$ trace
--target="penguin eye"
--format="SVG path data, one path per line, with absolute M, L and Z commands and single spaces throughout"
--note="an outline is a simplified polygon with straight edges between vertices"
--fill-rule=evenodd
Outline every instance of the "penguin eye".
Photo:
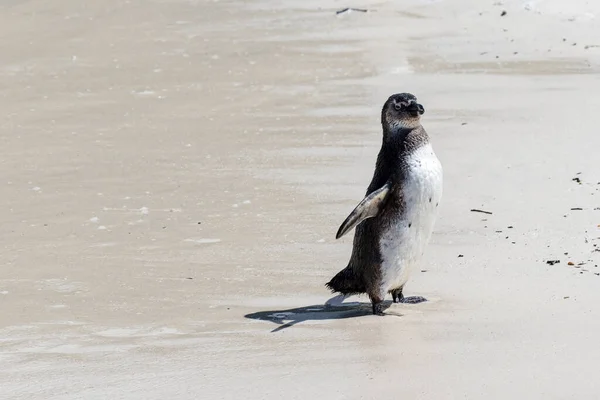
M 401 105 L 399 104 L 394 104 L 394 107 L 396 111 L 400 111 L 401 107 Z

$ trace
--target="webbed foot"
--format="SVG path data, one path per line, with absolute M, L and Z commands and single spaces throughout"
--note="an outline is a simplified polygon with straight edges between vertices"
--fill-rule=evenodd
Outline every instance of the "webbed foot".
M 377 315 L 381 316 L 385 315 L 383 311 L 383 303 L 381 302 L 374 303 L 372 304 L 373 310 L 373 315 Z
M 408 304 L 416 304 L 424 302 L 428 301 L 427 300 L 427 299 L 421 296 L 411 296 L 409 297 L 402 297 L 400 300 L 401 303 Z
M 403 289 L 401 286 L 401 288 L 395 289 L 391 291 L 392 296 L 393 300 L 394 303 L 415 304 L 416 304 L 427 301 L 427 299 L 423 297 L 419 296 L 416 296 L 404 297 L 403 292 L 402 293 Z

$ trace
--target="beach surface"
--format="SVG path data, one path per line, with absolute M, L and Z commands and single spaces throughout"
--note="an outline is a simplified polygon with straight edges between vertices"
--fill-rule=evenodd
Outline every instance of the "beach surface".
M 589 1 L 349 1 L 140 1 L 11 0 L 0 3 L 0 186 L 0 399 L 145 399 L 597 399 L 600 342 L 600 5 Z M 426 109 L 422 122 L 443 165 L 445 183 L 440 215 L 424 261 L 405 288 L 406 296 L 424 296 L 430 301 L 416 305 L 389 305 L 386 317 L 371 316 L 367 297 L 334 298 L 323 285 L 349 261 L 353 234 L 335 241 L 337 227 L 364 196 L 381 142 L 380 108 L 390 94 L 413 92 Z M 367 10 L 335 14 L 348 6 Z

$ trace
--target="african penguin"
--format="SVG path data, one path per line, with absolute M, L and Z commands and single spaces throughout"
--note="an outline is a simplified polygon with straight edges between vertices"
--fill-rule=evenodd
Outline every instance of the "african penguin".
M 383 139 L 372 180 L 363 199 L 341 225 L 336 236 L 336 240 L 355 227 L 353 250 L 347 267 L 334 276 L 326 285 L 331 290 L 345 295 L 367 293 L 372 303 L 373 314 L 383 315 L 382 303 L 387 293 L 391 293 L 394 302 L 417 303 L 426 300 L 421 297 L 404 297 L 402 291 L 412 271 L 421 259 L 433 229 L 442 195 L 443 183 L 443 173 L 441 164 L 434 152 L 428 135 L 419 120 L 425 109 L 410 92 L 391 95 L 383 105 L 381 116 Z

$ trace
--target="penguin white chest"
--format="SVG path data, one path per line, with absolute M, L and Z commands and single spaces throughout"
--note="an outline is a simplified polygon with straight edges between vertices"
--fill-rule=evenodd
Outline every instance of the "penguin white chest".
M 379 243 L 382 260 L 382 288 L 383 293 L 403 286 L 408 280 L 413 267 L 420 261 L 432 233 L 442 195 L 443 183 L 442 167 L 430 143 L 412 151 L 406 161 L 405 181 L 399 183 L 404 205 L 403 209 L 394 219 L 388 230 L 383 233 Z

